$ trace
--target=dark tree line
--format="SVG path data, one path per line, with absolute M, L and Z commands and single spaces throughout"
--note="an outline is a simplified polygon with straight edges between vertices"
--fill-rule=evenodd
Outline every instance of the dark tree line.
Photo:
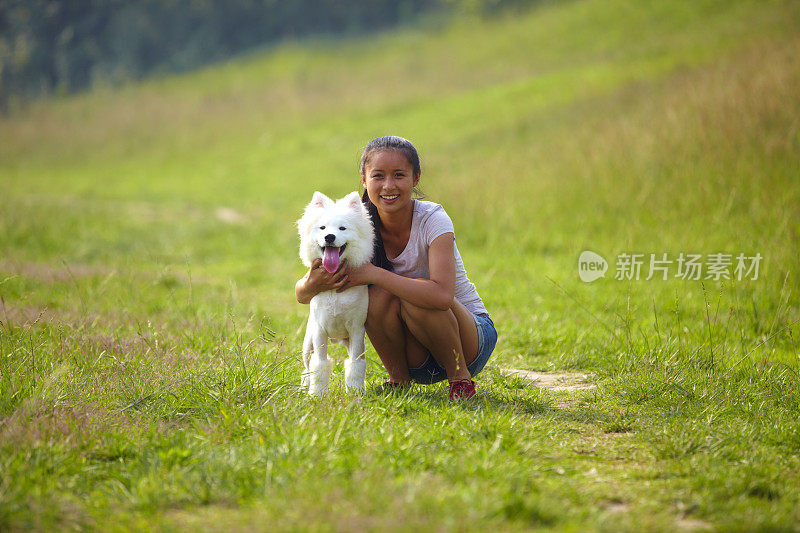
M 523 3 L 504 0 L 138 0 L 0 0 L 0 112 L 6 110 L 11 103 L 54 93 L 75 92 L 98 83 L 115 84 L 154 73 L 183 71 L 270 43 L 312 35 L 353 35 L 380 30 L 399 24 L 411 22 L 421 14 L 433 10 L 476 9 L 493 10 L 502 4 Z

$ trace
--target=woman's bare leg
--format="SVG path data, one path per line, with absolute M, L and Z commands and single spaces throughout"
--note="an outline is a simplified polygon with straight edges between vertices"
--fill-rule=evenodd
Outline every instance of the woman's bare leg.
M 369 304 L 366 329 L 371 342 L 388 372 L 392 382 L 405 383 L 410 381 L 408 369 L 420 367 L 425 361 L 428 349 L 445 369 L 450 380 L 471 378 L 466 367 L 477 357 L 478 345 L 477 329 L 472 314 L 455 299 L 451 310 L 443 311 L 421 308 L 402 301 L 391 293 L 372 285 L 369 289 Z
M 400 300 L 390 293 L 374 285 L 369 287 L 369 304 L 366 325 L 367 334 L 388 373 L 391 381 L 399 383 L 408 383 L 410 379 L 408 371 L 409 367 L 406 356 L 406 331 L 400 317 Z
M 454 300 L 453 307 L 446 311 L 422 308 L 404 301 L 400 301 L 400 317 L 413 337 L 429 350 L 438 363 L 444 367 L 450 381 L 472 378 L 466 366 L 477 358 L 478 343 L 477 328 L 471 314 L 458 302 Z
M 479 340 L 477 327 L 473 314 L 462 304 L 454 299 L 453 305 L 451 309 L 456 318 L 458 323 L 459 333 L 467 365 L 471 364 L 478 356 Z

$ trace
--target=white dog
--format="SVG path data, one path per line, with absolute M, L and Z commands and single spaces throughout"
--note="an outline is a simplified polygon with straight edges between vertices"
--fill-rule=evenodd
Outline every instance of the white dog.
M 364 285 L 349 288 L 340 293 L 334 290 L 322 292 L 313 297 L 310 302 L 310 312 L 303 347 L 303 358 L 304 370 L 301 386 L 314 396 L 323 396 L 327 390 L 333 363 L 327 356 L 327 339 L 344 344 L 347 348 L 349 356 L 345 363 L 345 385 L 350 392 L 364 390 L 366 373 L 365 348 L 365 324 L 368 306 L 368 288 Z M 346 259 L 349 267 L 356 268 L 371 260 L 373 253 L 374 232 L 371 220 L 356 191 L 335 202 L 320 192 L 315 192 L 303 216 L 298 222 L 300 237 L 300 257 L 305 265 L 310 267 L 315 259 L 322 258 L 322 267 L 333 274 Z

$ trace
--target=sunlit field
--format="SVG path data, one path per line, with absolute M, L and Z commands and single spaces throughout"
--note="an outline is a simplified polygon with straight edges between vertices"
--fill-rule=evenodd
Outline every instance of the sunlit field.
M 428 23 L 367 38 L 287 44 L 197 72 L 42 102 L 0 121 L 0 530 L 533 530 L 800 530 L 800 71 L 800 4 L 793 2 L 627 2 L 555 1 L 491 19 Z M 300 350 L 308 308 L 294 301 L 294 282 L 303 275 L 295 223 L 315 189 L 337 198 L 359 188 L 358 159 L 365 143 L 386 133 L 408 137 L 421 151 L 425 199 L 442 203 L 454 221 L 459 251 L 499 331 L 500 339 L 471 402 L 449 403 L 444 385 L 418 386 L 398 395 L 379 392 L 386 373 L 369 345 L 366 395 L 346 395 L 340 363 L 327 398 L 313 400 L 300 392 Z M 586 374 L 583 388 L 557 391 L 504 372 L 509 368 Z M 577 258 L 588 249 L 608 261 L 605 277 L 581 282 Z M 700 255 L 700 279 L 681 275 L 680 256 Z M 761 257 L 758 272 L 737 269 L 738 256 Z M 620 266 L 633 254 L 642 254 L 640 276 Z M 651 273 L 651 259 L 668 261 Z

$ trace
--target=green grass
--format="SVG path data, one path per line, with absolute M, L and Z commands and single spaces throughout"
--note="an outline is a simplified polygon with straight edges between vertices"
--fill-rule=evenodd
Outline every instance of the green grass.
M 464 19 L 434 30 L 408 29 L 360 40 L 289 45 L 198 72 L 41 103 L 0 122 L 0 529 L 333 530 L 370 529 L 475 530 L 797 530 L 800 526 L 800 353 L 798 349 L 800 226 L 800 10 L 796 2 L 615 2 L 546 2 L 535 9 L 482 22 Z M 302 274 L 294 223 L 316 188 L 336 197 L 358 188 L 357 163 L 362 145 L 384 133 L 412 138 L 423 156 L 422 187 L 429 199 L 443 203 L 455 223 L 459 250 L 501 334 L 497 349 L 478 381 L 479 398 L 468 404 L 449 404 L 440 385 L 387 396 L 376 391 L 385 374 L 370 348 L 366 396 L 348 397 L 338 367 L 330 396 L 320 402 L 299 393 L 300 347 L 308 309 L 294 302 L 292 287 Z M 614 258 L 631 253 L 762 253 L 758 280 L 614 281 Z M 500 373 L 502 367 L 589 372 L 596 388 L 555 392 Z M 577 278 L 577 257 L 588 248 L 612 262 L 606 278 L 587 285 Z

